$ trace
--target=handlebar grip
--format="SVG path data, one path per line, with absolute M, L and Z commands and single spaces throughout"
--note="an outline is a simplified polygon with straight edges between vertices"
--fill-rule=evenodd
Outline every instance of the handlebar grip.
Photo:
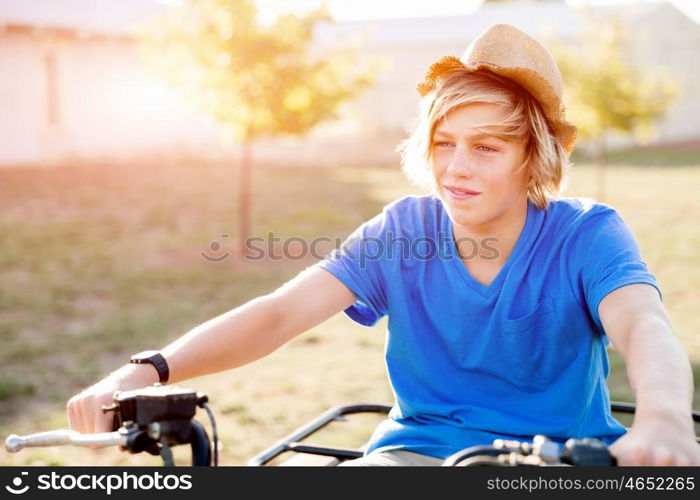
M 572 439 L 566 441 L 562 456 L 562 461 L 569 464 L 577 466 L 617 466 L 616 458 L 610 453 L 608 447 L 600 440 L 594 438 Z
M 10 435 L 5 442 L 5 447 L 8 452 L 16 452 L 26 447 L 30 447 L 53 446 L 69 444 L 71 441 L 71 433 L 77 433 L 74 431 L 62 430 L 52 431 L 39 433 L 26 436 Z
M 5 447 L 8 452 L 12 453 L 16 452 L 20 450 L 24 447 L 24 439 L 17 435 L 13 434 L 7 437 L 5 441 Z
M 66 445 L 69 444 L 81 446 L 105 446 L 126 445 L 127 439 L 126 435 L 118 432 L 87 434 L 81 434 L 76 431 L 62 429 L 58 430 L 50 431 L 33 434 L 27 436 L 9 435 L 5 442 L 5 447 L 8 452 L 15 453 L 26 447 L 40 447 Z

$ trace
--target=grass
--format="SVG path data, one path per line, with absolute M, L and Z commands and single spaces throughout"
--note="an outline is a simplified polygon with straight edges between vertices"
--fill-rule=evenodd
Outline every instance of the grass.
M 652 148 L 640 148 L 610 151 L 607 155 L 607 163 L 614 166 L 653 167 L 683 166 L 692 167 L 700 165 L 700 149 L 697 145 L 672 148 L 674 149 L 656 147 Z M 590 163 L 593 159 L 592 155 L 581 149 L 576 149 L 572 157 L 572 161 L 576 163 Z
M 6 348 L 0 351 L 0 436 L 67 426 L 63 408 L 68 397 L 122 364 L 135 351 L 164 345 L 201 322 L 277 287 L 308 265 L 308 261 L 263 261 L 241 265 L 230 258 L 216 265 L 199 256 L 213 240 L 221 241 L 223 253 L 235 246 L 235 179 L 228 165 L 133 165 L 116 167 L 86 166 L 49 169 L 0 170 L 0 248 L 0 338 Z M 186 385 L 208 393 L 219 416 L 223 464 L 240 464 L 267 445 L 330 406 L 356 402 L 391 402 L 392 395 L 384 375 L 383 352 L 385 321 L 370 329 L 355 325 L 341 314 L 318 326 L 264 359 L 239 369 L 190 381 Z M 658 276 L 678 337 L 695 361 L 700 361 L 700 316 L 696 312 L 700 287 L 700 260 L 694 250 L 700 246 L 699 217 L 700 168 L 636 166 L 637 156 L 617 159 L 608 172 L 608 202 L 616 207 L 634 230 L 650 269 Z M 414 191 L 395 168 L 354 168 L 330 163 L 324 170 L 260 167 L 255 173 L 254 235 L 343 237 L 398 196 Z M 50 448 L 0 455 L 0 465 L 157 464 L 159 459 L 148 456 L 129 456 L 115 451 Z M 332 445 L 360 445 L 375 422 L 360 422 L 351 428 L 330 429 L 320 438 Z M 592 196 L 596 192 L 592 166 L 576 163 L 566 196 Z M 611 351 L 610 389 L 614 399 L 633 400 L 620 357 Z M 696 386 L 700 385 L 700 368 L 695 364 Z M 695 152 L 695 165 L 700 166 L 700 155 Z M 700 407 L 699 390 L 694 405 Z

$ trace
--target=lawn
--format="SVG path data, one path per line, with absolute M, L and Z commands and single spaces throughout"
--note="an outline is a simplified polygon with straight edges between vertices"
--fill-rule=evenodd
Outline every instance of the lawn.
M 231 257 L 217 264 L 201 258 L 214 240 L 222 243 L 221 254 L 235 248 L 235 179 L 229 166 L 212 164 L 136 165 L 121 166 L 79 166 L 48 169 L 0 169 L 0 339 L 6 347 L 0 353 L 0 437 L 67 426 L 63 407 L 68 397 L 122 364 L 132 352 L 164 345 L 201 322 L 279 286 L 311 262 L 295 260 L 238 263 Z M 385 322 L 373 328 L 362 328 L 339 314 L 262 360 L 236 370 L 195 380 L 185 384 L 209 394 L 219 418 L 223 464 L 238 464 L 329 406 L 354 402 L 391 402 L 391 392 L 384 376 L 383 349 Z M 697 312 L 700 284 L 700 259 L 694 251 L 700 246 L 699 213 L 700 170 L 675 162 L 671 167 L 626 165 L 637 158 L 617 158 L 608 173 L 606 202 L 618 208 L 637 236 L 645 259 L 660 281 L 677 334 L 695 361 L 700 362 L 700 317 Z M 397 168 L 356 168 L 331 163 L 325 169 L 292 169 L 267 165 L 256 170 L 254 231 L 257 236 L 342 238 L 396 197 L 416 190 L 406 183 Z M 95 451 L 52 448 L 11 455 L 0 452 L 0 464 L 158 464 L 157 457 L 129 456 L 110 450 Z M 593 196 L 596 190 L 591 166 L 584 163 L 575 165 L 565 196 Z M 358 445 L 376 420 L 351 423 L 352 429 L 325 433 L 328 443 Z M 620 358 L 611 351 L 613 371 L 609 383 L 614 399 L 633 400 Z M 696 387 L 700 382 L 700 364 L 695 364 Z M 696 391 L 695 408 L 700 408 L 700 391 Z M 690 160 L 700 167 L 699 154 Z

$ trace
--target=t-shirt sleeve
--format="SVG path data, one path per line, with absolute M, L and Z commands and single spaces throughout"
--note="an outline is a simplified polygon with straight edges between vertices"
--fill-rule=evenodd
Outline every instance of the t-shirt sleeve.
M 607 207 L 599 213 L 594 214 L 582 239 L 586 247 L 582 264 L 582 282 L 587 306 L 590 314 L 600 332 L 604 333 L 598 310 L 599 304 L 606 295 L 620 287 L 636 283 L 646 283 L 656 288 L 663 301 L 663 296 L 655 277 L 648 269 L 647 264 L 643 261 L 638 244 L 631 230 L 615 209 Z
M 385 209 L 382 213 L 359 226 L 344 242 L 340 248 L 333 251 L 324 259 L 316 265 L 331 273 L 353 292 L 357 300 L 344 311 L 350 318 L 364 326 L 374 326 L 387 312 L 386 285 L 385 272 L 383 265 L 385 258 L 384 245 L 386 241 L 386 237 L 389 218 Z

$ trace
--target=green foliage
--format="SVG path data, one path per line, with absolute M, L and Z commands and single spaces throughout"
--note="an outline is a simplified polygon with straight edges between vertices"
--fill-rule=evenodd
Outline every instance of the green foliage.
M 579 138 L 601 139 L 609 131 L 632 133 L 640 140 L 647 140 L 651 137 L 654 122 L 662 117 L 679 96 L 679 81 L 668 73 L 666 67 L 654 67 L 633 63 L 632 52 L 626 46 L 629 36 L 620 20 L 612 16 L 602 20 L 588 19 L 574 46 L 559 42 L 552 45 L 552 51 L 561 71 L 565 86 L 565 97 L 567 101 L 567 118 L 579 127 Z
M 351 47 L 337 48 L 320 53 L 312 44 L 315 27 L 332 21 L 324 5 L 304 15 L 281 14 L 270 24 L 261 23 L 254 2 L 250 0 L 188 0 L 182 8 L 175 9 L 140 32 L 144 53 L 152 64 L 201 108 L 222 124 L 227 134 L 243 143 L 264 135 L 289 134 L 302 134 L 324 120 L 335 117 L 339 105 L 355 96 L 372 81 L 376 66 L 359 70 Z
M 33 395 L 36 389 L 34 385 L 22 382 L 8 376 L 2 376 L 0 379 L 0 401 L 4 401 L 13 398 Z

